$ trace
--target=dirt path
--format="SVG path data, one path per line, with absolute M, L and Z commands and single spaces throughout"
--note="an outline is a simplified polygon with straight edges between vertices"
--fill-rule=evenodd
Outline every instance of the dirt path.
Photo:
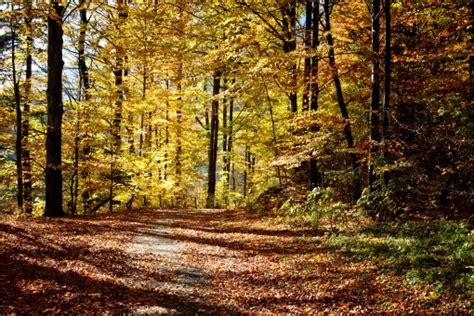
M 431 293 L 423 289 L 407 286 L 402 277 L 380 271 L 369 259 L 355 263 L 344 260 L 342 251 L 325 247 L 323 242 L 330 237 L 307 230 L 292 228 L 274 218 L 221 210 L 153 210 L 91 217 L 73 217 L 58 219 L 33 219 L 22 221 L 0 220 L 0 314 L 56 314 L 181 314 L 185 315 L 208 314 L 226 315 L 251 312 L 262 313 L 299 313 L 312 314 L 319 311 L 342 313 L 354 312 L 359 313 L 387 312 L 392 313 L 429 313 L 445 311 L 462 313 L 454 298 L 446 297 L 433 298 Z
M 160 224 L 155 226 L 138 231 L 129 244 L 127 251 L 131 256 L 133 261 L 140 261 L 148 257 L 157 258 L 163 262 L 152 268 L 160 272 L 159 275 L 168 274 L 174 274 L 175 278 L 168 280 L 164 280 L 161 278 L 144 278 L 140 282 L 148 287 L 155 288 L 184 296 L 193 297 L 197 302 L 204 299 L 194 287 L 199 283 L 203 284 L 206 282 L 204 272 L 199 269 L 190 267 L 181 263 L 181 255 L 185 247 L 184 243 L 176 241 L 168 235 L 169 229 L 165 226 Z M 138 314 L 177 313 L 177 308 L 167 308 L 157 305 L 153 306 L 148 305 L 140 306 L 135 312 Z M 173 224 L 170 220 L 164 219 L 163 222 L 167 225 Z

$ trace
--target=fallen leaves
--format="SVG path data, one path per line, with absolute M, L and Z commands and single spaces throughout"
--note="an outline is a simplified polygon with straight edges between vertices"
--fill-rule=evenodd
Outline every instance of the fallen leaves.
M 369 259 L 357 263 L 344 261 L 340 252 L 322 247 L 324 235 L 291 228 L 273 219 L 249 215 L 243 212 L 200 210 L 142 211 L 105 216 L 55 219 L 34 219 L 26 221 L 0 221 L 0 309 L 2 313 L 50 314 L 59 313 L 88 314 L 96 312 L 118 314 L 136 313 L 225 314 L 244 312 L 267 313 L 296 313 L 313 314 L 318 312 L 335 313 L 410 312 L 419 313 L 448 312 L 466 313 L 466 302 L 457 303 L 453 298 L 434 294 L 430 291 L 406 285 L 399 276 L 379 271 Z

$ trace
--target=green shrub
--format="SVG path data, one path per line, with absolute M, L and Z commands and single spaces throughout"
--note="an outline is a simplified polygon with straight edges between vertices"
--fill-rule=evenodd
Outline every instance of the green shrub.
M 404 274 L 408 283 L 413 284 L 421 282 L 427 282 L 433 286 L 435 290 L 441 291 L 447 289 L 456 291 L 460 293 L 473 293 L 473 270 L 474 264 L 473 259 L 474 247 L 472 234 L 469 230 L 467 224 L 463 222 L 447 221 L 437 221 L 430 223 L 421 222 L 389 223 L 376 225 L 365 231 L 357 234 L 340 234 L 330 236 L 326 242 L 326 246 L 339 248 L 345 250 L 349 260 L 372 260 L 382 269 Z
M 303 201 L 297 201 L 290 199 L 285 202 L 281 208 L 286 216 L 293 218 L 297 217 L 304 220 L 305 224 L 310 225 L 313 229 L 317 228 L 322 219 L 326 219 L 332 231 L 335 231 L 337 227 L 337 223 L 349 207 L 345 204 L 340 202 L 334 202 L 333 197 L 333 192 L 331 188 L 323 188 L 317 187 L 308 193 Z

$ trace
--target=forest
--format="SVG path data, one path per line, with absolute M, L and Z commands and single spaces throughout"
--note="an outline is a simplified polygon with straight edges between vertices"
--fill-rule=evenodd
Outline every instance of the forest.
M 474 278 L 474 100 L 474 2 L 470 0 L 196 0 L 0 0 L 0 283 L 0 314 L 210 314 L 423 313 L 473 314 Z

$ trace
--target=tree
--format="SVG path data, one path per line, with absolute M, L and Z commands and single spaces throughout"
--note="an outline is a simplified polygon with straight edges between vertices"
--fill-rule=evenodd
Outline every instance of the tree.
M 221 77 L 222 71 L 218 70 L 214 72 L 213 81 L 213 91 L 212 96 L 213 96 L 211 109 L 210 132 L 209 158 L 208 179 L 208 189 L 206 207 L 211 208 L 215 207 L 216 176 L 217 164 L 218 139 L 219 117 L 218 119 L 219 111 L 219 98 Z
M 32 2 L 29 0 L 25 2 L 25 18 L 24 18 L 26 30 L 26 64 L 24 90 L 25 100 L 23 107 L 22 138 L 22 151 L 23 167 L 22 165 L 23 172 L 24 188 L 23 192 L 24 196 L 24 209 L 26 214 L 31 215 L 33 211 L 32 182 L 32 168 L 31 164 L 29 136 L 30 132 L 30 124 L 32 92 L 32 67 L 33 63 L 32 52 L 33 48 L 32 7 Z
M 343 94 L 341 82 L 336 62 L 335 56 L 333 36 L 331 32 L 331 24 L 330 15 L 331 7 L 330 0 L 324 0 L 323 9 L 324 10 L 326 39 L 328 47 L 328 57 L 336 92 L 337 100 L 340 111 L 344 121 L 344 132 L 348 149 L 351 150 L 354 148 L 354 143 L 349 115 Z M 357 200 L 360 195 L 361 187 L 360 189 L 359 166 L 356 154 L 352 152 L 348 154 L 350 157 L 354 175 L 354 199 Z
M 63 43 L 63 30 L 62 26 L 63 22 L 64 7 L 61 1 L 55 0 L 49 5 L 48 24 L 48 78 L 47 101 L 48 105 L 47 109 L 48 123 L 46 141 L 46 156 L 45 179 L 46 191 L 44 216 L 60 216 L 64 214 L 63 205 L 61 153 L 62 143 L 62 133 L 61 129 L 63 112 L 62 95 Z
M 11 47 L 12 71 L 12 75 L 14 95 L 15 104 L 16 120 L 16 143 L 15 147 L 16 161 L 17 185 L 17 204 L 20 212 L 23 212 L 23 182 L 22 159 L 22 142 L 23 138 L 22 133 L 22 116 L 21 103 L 20 84 L 19 79 L 17 74 L 16 63 L 17 63 L 16 56 L 16 37 L 15 27 L 13 21 L 14 17 L 12 16 L 10 20 L 11 43 Z M 12 12 L 14 9 L 14 5 L 12 2 Z
M 381 5 L 380 0 L 372 0 L 371 16 L 372 24 L 371 32 L 372 54 L 371 61 L 372 59 L 371 90 L 370 117 L 369 119 L 370 123 L 370 139 L 369 174 L 369 186 L 372 187 L 376 179 L 375 161 L 377 158 L 378 149 L 380 145 L 381 138 L 380 129 L 380 64 L 379 58 L 380 42 L 380 17 L 381 13 L 380 6 Z

